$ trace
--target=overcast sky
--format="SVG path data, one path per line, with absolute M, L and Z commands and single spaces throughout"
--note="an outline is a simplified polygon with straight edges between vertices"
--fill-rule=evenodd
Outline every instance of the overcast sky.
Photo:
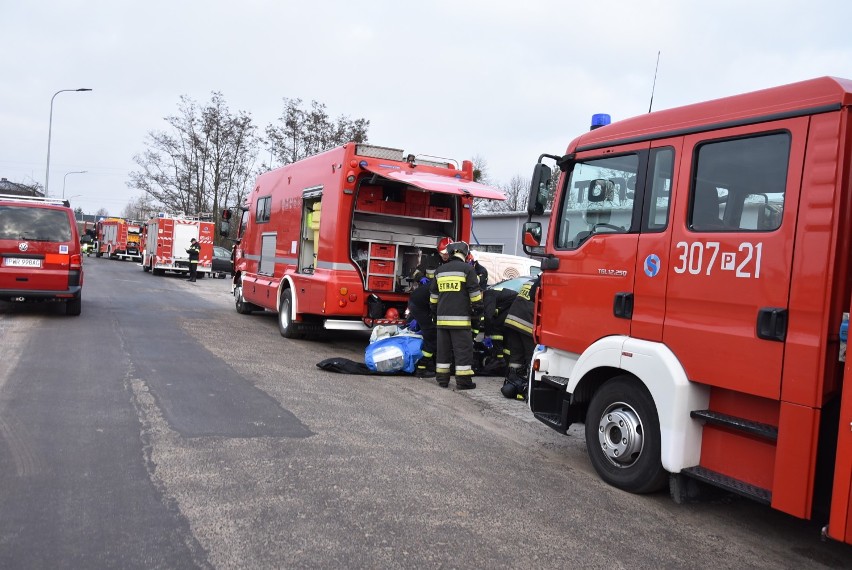
M 236 1 L 0 0 L 3 43 L 0 66 L 0 176 L 15 182 L 45 182 L 51 96 L 60 89 L 92 88 L 90 93 L 61 93 L 54 98 L 49 194 L 64 195 L 89 214 L 102 207 L 117 216 L 137 193 L 126 185 L 149 131 L 167 129 L 164 117 L 176 114 L 181 94 L 205 104 L 214 90 L 223 93 L 230 110 L 250 112 L 260 132 L 281 115 L 283 97 L 324 102 L 331 117 L 368 118 L 370 143 L 460 160 L 483 156 L 493 181 L 506 183 L 515 175 L 528 177 L 540 153 L 562 153 L 571 139 L 587 130 L 593 113 L 610 113 L 614 121 L 648 112 L 657 55 L 661 51 L 654 101 L 657 110 L 827 75 L 852 78 L 852 3 L 845 1 L 616 1 L 572 2 L 568 0 L 341 1 L 241 0 Z

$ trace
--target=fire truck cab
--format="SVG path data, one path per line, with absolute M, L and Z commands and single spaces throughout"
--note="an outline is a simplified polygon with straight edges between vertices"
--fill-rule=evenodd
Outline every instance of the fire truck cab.
M 669 484 L 674 497 L 682 500 L 689 481 L 699 480 L 752 498 L 797 517 L 827 520 L 826 535 L 852 544 L 852 386 L 843 386 L 852 376 L 852 363 L 845 362 L 845 326 L 852 296 L 852 81 L 826 77 L 635 117 L 597 128 L 575 139 L 564 154 L 542 156 L 535 168 L 528 213 L 540 215 L 553 200 L 547 236 L 536 221 L 524 225 L 525 252 L 543 257 L 535 327 L 537 347 L 529 378 L 529 405 L 536 418 L 563 434 L 572 423 L 583 423 L 590 462 L 605 482 L 631 492 L 652 492 Z M 562 171 L 551 197 L 551 169 L 542 160 L 551 158 Z
M 409 292 L 418 285 L 418 270 L 438 266 L 437 242 L 441 239 L 468 240 L 471 229 L 471 207 L 473 198 L 506 199 L 499 190 L 474 182 L 472 162 L 464 161 L 460 168 L 451 160 L 405 155 L 402 150 L 350 143 L 260 175 L 243 208 L 235 251 L 233 288 L 237 311 L 244 314 L 261 309 L 278 312 L 280 333 L 289 339 L 325 329 L 361 330 L 373 325 L 399 322 L 406 308 Z M 227 235 L 230 228 L 226 219 L 221 234 Z

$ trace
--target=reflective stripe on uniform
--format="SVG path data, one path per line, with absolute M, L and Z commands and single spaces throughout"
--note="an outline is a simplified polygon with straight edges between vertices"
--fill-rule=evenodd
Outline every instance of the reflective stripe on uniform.
M 505 326 L 509 326 L 519 330 L 524 331 L 531 335 L 533 328 L 531 323 L 513 315 L 508 315 L 505 322 Z
M 471 327 L 471 321 L 469 317 L 455 316 L 446 316 L 442 317 L 439 317 L 435 324 L 439 327 L 452 327 L 467 328 Z

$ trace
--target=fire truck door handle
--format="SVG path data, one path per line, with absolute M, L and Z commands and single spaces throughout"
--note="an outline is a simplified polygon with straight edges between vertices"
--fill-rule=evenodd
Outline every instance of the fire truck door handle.
M 620 292 L 615 294 L 613 311 L 614 317 L 626 319 L 632 319 L 633 305 L 633 293 L 629 292 Z
M 787 326 L 787 309 L 774 307 L 759 308 L 757 321 L 756 334 L 760 339 L 784 342 L 786 338 Z

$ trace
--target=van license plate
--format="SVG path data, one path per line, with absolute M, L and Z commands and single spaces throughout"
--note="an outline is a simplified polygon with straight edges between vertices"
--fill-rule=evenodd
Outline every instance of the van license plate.
M 41 259 L 25 258 L 10 258 L 8 257 L 4 259 L 4 266 L 9 267 L 33 267 L 40 268 L 42 260 Z

